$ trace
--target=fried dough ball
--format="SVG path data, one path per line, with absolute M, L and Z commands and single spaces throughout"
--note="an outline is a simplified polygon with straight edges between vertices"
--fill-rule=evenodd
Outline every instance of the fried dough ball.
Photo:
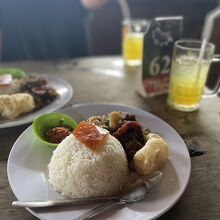
M 35 104 L 33 98 L 30 94 L 24 93 L 14 93 L 16 94 L 8 95 L 0 95 L 0 116 L 7 119 L 13 119 L 24 113 L 30 112 L 35 108 Z
M 119 112 L 114 111 L 112 112 L 108 115 L 109 119 L 109 126 L 111 130 L 115 130 L 119 128 L 120 124 L 119 126 L 119 122 L 121 118 L 121 115 L 123 115 Z
M 137 151 L 134 156 L 134 167 L 137 173 L 141 174 L 142 175 L 148 175 L 153 173 L 157 170 L 162 167 L 168 158 L 168 147 L 166 142 L 158 135 L 153 133 L 149 133 L 147 136 L 148 140 L 144 146 L 144 147 Z

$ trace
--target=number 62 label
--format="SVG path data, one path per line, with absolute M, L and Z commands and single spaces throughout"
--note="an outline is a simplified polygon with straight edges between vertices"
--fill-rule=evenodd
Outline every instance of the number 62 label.
M 166 55 L 161 57 L 160 56 L 156 56 L 155 59 L 154 57 L 150 63 L 149 67 L 149 71 L 150 75 L 154 76 L 161 75 L 169 74 L 170 72 L 170 66 L 171 60 L 170 56 Z

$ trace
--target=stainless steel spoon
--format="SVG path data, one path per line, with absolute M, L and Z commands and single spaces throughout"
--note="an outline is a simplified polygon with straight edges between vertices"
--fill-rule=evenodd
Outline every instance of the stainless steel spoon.
M 30 201 L 13 201 L 12 204 L 14 206 L 20 207 L 37 208 L 42 208 L 59 206 L 70 205 L 70 204 L 74 205 L 87 204 L 95 202 L 115 201 L 119 200 L 118 199 L 118 197 L 114 196 L 111 197 L 95 197 L 85 198 L 67 199 L 48 200 Z
M 156 188 L 159 183 L 162 176 L 162 172 L 157 172 L 156 176 L 144 182 L 144 184 L 136 188 L 130 192 L 126 194 L 118 196 L 102 197 L 81 198 L 73 199 L 60 199 L 56 200 L 38 201 L 13 201 L 12 204 L 14 206 L 22 207 L 37 208 L 50 207 L 67 205 L 68 204 L 76 205 L 83 204 L 87 204 L 97 202 L 105 202 L 109 201 L 119 203 L 117 202 L 124 203 L 134 202 L 144 198 L 155 188 Z
M 162 177 L 162 172 L 158 172 L 156 176 L 151 179 L 147 180 L 149 181 L 144 181 L 144 184 L 136 188 L 132 191 L 118 199 L 117 201 L 113 201 L 106 203 L 100 205 L 88 211 L 74 219 L 75 220 L 84 220 L 96 217 L 97 216 L 112 208 L 116 207 L 118 205 L 124 205 L 129 203 L 133 203 L 141 200 L 147 197 L 159 184 Z

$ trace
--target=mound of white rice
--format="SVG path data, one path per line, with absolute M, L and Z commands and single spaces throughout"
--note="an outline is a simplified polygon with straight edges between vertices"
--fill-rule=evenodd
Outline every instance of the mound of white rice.
M 71 134 L 61 142 L 53 153 L 49 166 L 49 181 L 53 186 L 55 190 L 66 196 L 70 197 L 77 198 L 112 195 L 118 193 L 128 174 L 128 164 L 125 152 L 122 146 L 118 140 L 109 134 L 106 138 L 105 144 L 96 152 L 92 151 L 86 146 L 75 138 L 75 136 Z

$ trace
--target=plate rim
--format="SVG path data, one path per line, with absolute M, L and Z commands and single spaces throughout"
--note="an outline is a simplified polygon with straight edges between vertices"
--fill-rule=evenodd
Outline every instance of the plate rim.
M 69 92 L 68 91 L 68 96 L 65 100 L 62 105 L 55 106 L 49 110 L 49 112 L 53 112 L 60 109 L 61 108 L 70 101 L 74 94 L 74 89 L 72 85 L 69 82 L 58 76 L 55 76 L 51 74 L 37 73 L 32 73 L 40 76 L 47 78 L 45 79 L 53 78 L 51 79 L 58 81 L 56 82 L 61 82 L 67 89 Z M 38 117 L 36 116 L 34 116 L 30 118 L 31 119 L 22 120 L 22 118 L 16 121 L 10 121 L 6 123 L 0 123 L 0 129 L 6 128 L 10 128 L 15 127 L 22 125 L 27 124 L 33 121 L 34 119 L 33 117 Z M 39 113 L 38 116 L 44 113 Z M 40 109 L 40 110 L 44 109 L 44 107 Z M 32 113 L 37 113 L 38 111 L 34 112 Z M 32 114 L 31 112 L 30 114 Z
M 187 149 L 187 147 L 184 141 L 177 131 L 170 125 L 165 121 L 159 117 L 151 113 L 140 108 L 128 105 L 123 104 L 113 103 L 105 102 L 107 103 L 102 102 L 98 102 L 96 103 L 82 103 L 72 104 L 72 105 L 67 107 L 67 108 L 60 109 L 61 111 L 62 112 L 69 108 L 92 106 L 100 106 L 98 105 L 107 106 L 117 106 L 124 107 L 135 110 L 142 113 L 143 114 L 147 114 L 156 119 L 158 119 L 167 125 L 181 140 L 185 147 L 187 153 L 185 156 L 187 155 L 188 162 L 188 171 L 185 183 L 183 187 L 181 188 L 180 192 L 173 202 L 168 205 L 165 209 L 161 211 L 155 216 L 151 219 L 156 219 L 158 218 L 171 209 L 179 200 L 182 196 L 185 191 L 190 179 L 191 171 L 191 161 L 189 153 Z M 11 186 L 11 183 L 9 175 L 9 166 L 10 160 L 12 153 L 12 151 L 16 145 L 16 144 L 22 136 L 23 134 L 29 130 L 30 130 L 32 125 L 30 125 L 23 131 L 14 143 L 9 154 L 9 155 L 7 163 L 7 175 L 10 187 L 14 194 L 17 199 L 18 199 L 17 195 L 14 191 Z M 33 215 L 38 218 L 43 220 L 47 220 L 44 218 L 40 215 L 30 208 L 24 208 L 28 211 Z

